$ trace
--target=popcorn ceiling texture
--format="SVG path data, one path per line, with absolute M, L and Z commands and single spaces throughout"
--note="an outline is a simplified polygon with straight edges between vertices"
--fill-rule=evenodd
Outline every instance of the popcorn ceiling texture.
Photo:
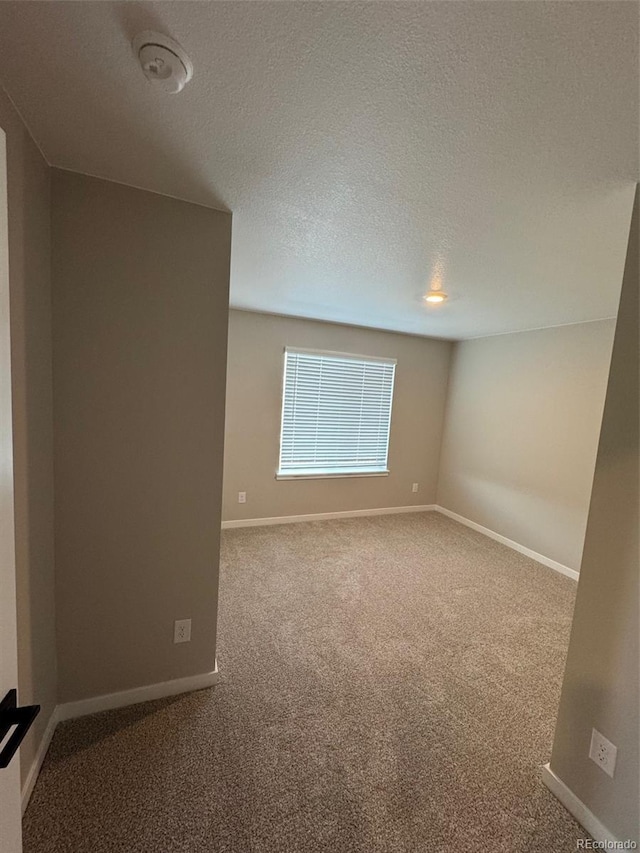
M 638 159 L 637 3 L 473 2 L 358 2 L 0 3 L 0 77 L 52 164 L 232 211 L 234 215 L 231 284 L 231 306 L 452 338 L 462 338 L 614 316 L 617 309 Z M 160 94 L 144 77 L 129 47 L 132 36 L 148 27 L 169 34 L 180 42 L 195 63 L 195 77 L 179 97 Z M 420 298 L 435 276 L 451 295 L 441 308 L 426 308 Z
M 69 722 L 59 726 L 25 817 L 24 853 L 315 853 L 411 853 L 428 850 L 440 853 L 570 853 L 585 834 L 541 782 L 540 768 L 549 757 L 576 586 L 572 581 L 434 512 L 226 531 L 223 535 L 219 660 L 223 681 L 216 688 Z

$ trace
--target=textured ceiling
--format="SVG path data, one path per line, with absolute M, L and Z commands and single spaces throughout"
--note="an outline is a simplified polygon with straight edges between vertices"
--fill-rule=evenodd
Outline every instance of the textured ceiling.
M 0 4 L 0 76 L 51 164 L 227 209 L 234 212 L 231 293 L 233 306 L 446 337 L 460 338 L 609 317 L 616 314 L 633 193 L 638 174 L 638 4 L 627 2 L 416 2 L 170 2 L 166 3 L 4 2 Z M 129 40 L 147 27 L 168 33 L 181 43 L 195 63 L 195 77 L 182 94 L 171 97 L 155 91 L 134 61 Z M 434 275 L 451 296 L 442 307 L 426 307 L 420 298 Z

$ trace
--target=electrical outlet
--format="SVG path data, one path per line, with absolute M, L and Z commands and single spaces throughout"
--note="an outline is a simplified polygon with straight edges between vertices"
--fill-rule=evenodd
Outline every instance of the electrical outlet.
M 617 754 L 617 747 L 593 727 L 589 753 L 589 757 L 606 773 L 613 778 L 614 774 Z
M 246 493 L 245 491 L 241 491 L 239 492 L 238 493 L 238 504 L 242 504 L 246 503 L 247 498 L 246 497 Z
M 191 619 L 185 619 L 183 620 L 176 620 L 174 624 L 174 643 L 185 643 L 191 641 Z
M 419 485 L 418 483 L 413 483 L 412 486 L 412 492 L 417 494 Z

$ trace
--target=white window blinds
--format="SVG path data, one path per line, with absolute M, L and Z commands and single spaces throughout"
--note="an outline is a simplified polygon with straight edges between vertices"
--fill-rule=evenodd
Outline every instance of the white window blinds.
M 285 354 L 283 403 L 279 468 L 278 476 L 335 475 L 361 473 L 386 473 L 395 367 L 396 361 L 343 354 L 286 349 Z

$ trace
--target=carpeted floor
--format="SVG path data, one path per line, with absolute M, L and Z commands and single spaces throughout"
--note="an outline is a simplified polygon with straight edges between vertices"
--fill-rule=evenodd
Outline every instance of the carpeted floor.
M 548 761 L 576 586 L 574 582 L 438 514 L 424 513 L 226 531 L 223 536 L 219 657 L 222 680 L 217 688 L 60 724 L 24 820 L 24 853 L 359 853 L 484 852 L 553 853 L 576 850 L 576 840 L 586 835 L 540 782 L 540 766 Z

